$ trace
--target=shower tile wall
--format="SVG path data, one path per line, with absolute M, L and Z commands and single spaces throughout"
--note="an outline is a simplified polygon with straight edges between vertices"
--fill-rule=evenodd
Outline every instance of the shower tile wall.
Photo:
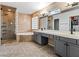
M 15 10 L 10 7 L 4 6 L 2 4 L 1 13 L 2 11 L 1 16 L 1 31 L 2 39 L 14 39 L 15 37 Z

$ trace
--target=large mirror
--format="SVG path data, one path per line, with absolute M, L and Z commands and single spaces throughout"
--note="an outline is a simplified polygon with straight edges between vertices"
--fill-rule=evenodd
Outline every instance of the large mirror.
M 79 16 L 71 16 L 70 19 L 70 23 L 71 25 L 70 30 L 71 28 L 71 33 L 75 32 L 79 32 Z

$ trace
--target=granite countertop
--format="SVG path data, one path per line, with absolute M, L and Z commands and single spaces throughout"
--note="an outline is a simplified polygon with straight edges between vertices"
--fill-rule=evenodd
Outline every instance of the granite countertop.
M 42 30 L 38 30 L 34 32 L 38 32 L 48 34 L 60 36 L 70 38 L 75 39 L 79 39 L 79 32 L 74 32 L 74 34 L 70 34 L 70 32 L 66 31 L 60 31 L 50 30 L 46 30 L 40 31 Z

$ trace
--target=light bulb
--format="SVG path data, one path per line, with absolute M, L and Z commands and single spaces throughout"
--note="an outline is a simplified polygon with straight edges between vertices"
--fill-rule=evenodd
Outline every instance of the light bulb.
M 9 24 L 14 24 L 12 22 Z

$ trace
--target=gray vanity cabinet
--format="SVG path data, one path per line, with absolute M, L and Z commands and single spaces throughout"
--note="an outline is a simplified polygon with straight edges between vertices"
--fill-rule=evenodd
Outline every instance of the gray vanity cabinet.
M 57 38 L 59 37 L 55 37 L 55 53 L 61 56 L 66 56 L 66 45 L 65 44 L 67 43 L 61 40 Z
M 69 47 L 68 52 L 69 50 L 68 55 L 70 57 L 79 57 L 79 46 L 74 44 L 69 44 Z
M 48 44 L 48 35 L 43 33 L 35 32 L 34 33 L 34 41 L 41 45 L 45 45 Z
M 38 33 L 37 36 L 36 40 L 38 44 L 41 44 L 41 33 Z
M 37 32 L 34 32 L 34 39 L 33 40 L 39 44 L 41 44 L 41 34 Z
M 64 57 L 66 56 L 67 57 L 79 57 L 79 45 L 77 44 L 78 42 L 78 40 L 70 38 L 62 37 L 56 36 L 54 37 L 55 41 L 54 39 L 55 43 L 55 50 L 56 54 L 57 54 Z
M 36 42 L 37 37 L 37 33 L 35 31 L 33 37 L 34 35 L 33 40 L 34 41 Z
M 42 45 L 47 45 L 48 43 L 48 35 L 44 33 L 39 33 L 37 37 L 37 42 Z

